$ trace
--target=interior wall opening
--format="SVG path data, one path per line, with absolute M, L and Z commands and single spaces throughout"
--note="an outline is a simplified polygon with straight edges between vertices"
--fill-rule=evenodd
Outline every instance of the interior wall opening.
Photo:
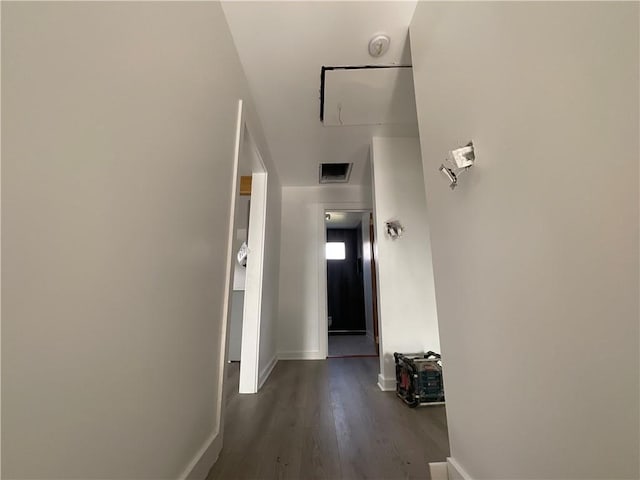
M 372 220 L 371 210 L 345 211 L 334 210 L 325 212 L 325 224 L 326 244 L 325 248 L 327 283 L 327 312 L 328 358 L 357 357 L 377 357 L 379 353 L 377 315 L 377 299 L 375 293 L 375 266 L 373 261 Z
M 256 393 L 259 387 L 259 358 L 264 250 L 266 224 L 267 172 L 259 152 L 241 113 L 237 151 L 237 166 L 234 197 L 231 263 L 231 289 L 228 313 L 226 362 L 237 364 L 230 367 L 239 377 L 239 393 Z

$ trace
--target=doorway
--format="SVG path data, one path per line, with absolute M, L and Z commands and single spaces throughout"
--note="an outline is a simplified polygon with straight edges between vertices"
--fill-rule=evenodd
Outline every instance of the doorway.
M 263 276 L 264 249 L 266 224 L 267 184 L 267 173 L 261 156 L 245 120 L 240 101 L 239 110 L 238 131 L 236 141 L 236 166 L 232 212 L 233 219 L 230 282 L 232 286 L 227 317 L 227 338 L 226 361 L 231 362 L 239 362 L 239 393 L 256 393 L 259 388 L 259 355 Z
M 370 211 L 346 211 L 333 210 L 325 212 L 327 303 L 327 312 L 328 358 L 355 357 L 378 357 L 377 299 L 375 293 L 375 265 L 373 258 L 371 221 L 372 216 Z

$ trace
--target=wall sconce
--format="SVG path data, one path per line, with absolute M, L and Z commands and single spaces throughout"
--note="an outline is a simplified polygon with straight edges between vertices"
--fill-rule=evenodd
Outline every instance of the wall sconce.
M 473 166 L 475 162 L 475 152 L 473 142 L 469 142 L 466 146 L 453 150 L 449 152 L 445 161 L 440 167 L 439 170 L 449 183 L 451 190 L 455 189 L 458 184 L 458 179 L 460 174 L 463 173 Z
M 404 229 L 399 221 L 393 220 L 385 222 L 385 232 L 392 240 L 396 240 L 397 238 L 401 237 Z
M 239 265 L 243 267 L 246 267 L 248 254 L 249 252 L 248 246 L 246 242 L 243 242 L 237 254 L 237 260 Z

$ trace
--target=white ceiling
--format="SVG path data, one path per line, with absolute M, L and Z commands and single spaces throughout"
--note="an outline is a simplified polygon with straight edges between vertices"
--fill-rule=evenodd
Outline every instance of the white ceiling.
M 323 122 L 324 126 L 367 125 L 374 125 L 391 123 L 398 124 L 412 124 L 416 122 L 417 115 L 415 105 L 415 99 L 412 67 L 391 67 L 326 70 L 324 75 Z
M 340 229 L 355 228 L 359 226 L 362 220 L 363 212 L 336 211 L 332 212 L 326 212 L 330 215 L 330 219 L 325 219 L 326 228 L 331 229 Z
M 402 136 L 417 136 L 417 124 L 401 125 L 349 126 L 324 127 L 319 118 L 319 96 L 321 67 L 353 65 L 410 65 L 408 27 L 416 5 L 415 1 L 294 2 L 262 1 L 256 2 L 228 1 L 222 3 L 239 55 L 245 71 L 278 173 L 284 185 L 318 185 L 318 170 L 320 162 L 354 162 L 349 184 L 370 184 L 366 166 L 371 137 L 375 135 Z M 392 37 L 389 51 L 377 60 L 368 54 L 368 42 L 373 35 L 382 31 Z

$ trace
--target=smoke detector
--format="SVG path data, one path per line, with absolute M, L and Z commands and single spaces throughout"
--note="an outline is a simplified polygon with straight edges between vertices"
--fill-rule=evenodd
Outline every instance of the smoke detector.
M 388 50 L 390 45 L 390 37 L 385 34 L 376 34 L 370 41 L 368 47 L 369 54 L 373 57 L 380 57 L 385 54 Z

